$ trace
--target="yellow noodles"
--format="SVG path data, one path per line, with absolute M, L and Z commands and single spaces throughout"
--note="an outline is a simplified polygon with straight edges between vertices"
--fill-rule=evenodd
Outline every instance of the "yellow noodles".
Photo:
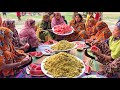
M 54 50 L 65 50 L 73 48 L 75 46 L 74 43 L 71 43 L 66 40 L 63 40 L 59 41 L 55 46 L 54 44 L 51 48 Z
M 78 60 L 77 59 L 76 57 L 70 54 L 64 52 L 60 52 L 60 53 L 54 55 L 48 58 L 47 61 L 46 60 L 44 67 L 46 71 L 47 69 L 48 73 L 48 74 L 52 75 L 54 77 L 64 77 L 71 78 L 77 76 L 82 72 L 82 68 L 84 68 L 83 64 Z

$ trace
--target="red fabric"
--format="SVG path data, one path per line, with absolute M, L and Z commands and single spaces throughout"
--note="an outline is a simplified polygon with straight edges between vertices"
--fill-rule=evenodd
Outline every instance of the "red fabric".
M 0 27 L 2 24 L 2 17 L 0 15 Z
M 21 16 L 20 12 L 15 13 L 17 14 L 17 17 L 20 17 Z
M 95 18 L 95 20 L 99 20 L 100 17 L 100 13 L 96 13 Z

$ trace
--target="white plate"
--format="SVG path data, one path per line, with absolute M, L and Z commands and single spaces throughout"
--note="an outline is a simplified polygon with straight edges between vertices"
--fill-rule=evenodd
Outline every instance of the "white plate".
M 65 50 L 52 50 L 57 53 L 60 52 L 65 52 L 75 49 L 77 46 L 77 44 L 73 42 L 71 42 L 69 43 L 74 43 L 75 46 L 73 48 Z M 58 44 L 56 43 L 54 44 L 49 47 L 53 47 L 51 46 Z M 52 49 L 53 48 L 51 48 L 51 49 Z
M 30 71 L 28 67 L 30 66 L 26 67 L 26 72 L 29 76 L 30 72 Z
M 47 60 L 50 56 L 46 58 L 42 61 L 41 65 L 41 69 L 45 75 L 51 78 L 55 78 L 54 77 L 46 72 L 48 71 L 44 69 L 44 65 Z M 78 78 L 82 75 L 84 74 L 85 70 L 85 65 L 83 61 L 77 57 L 75 56 L 77 59 L 78 60 L 83 64 L 84 68 L 83 68 L 81 73 L 77 76 L 73 77 L 74 78 Z M 61 78 L 68 78 L 66 77 L 58 77 Z
M 77 43 L 81 44 L 85 44 L 85 47 L 81 47 L 84 48 L 90 47 L 84 43 L 86 42 L 82 41 L 72 41 L 75 43 L 79 42 Z M 77 46 L 79 46 L 78 44 Z
M 79 42 L 81 44 L 85 44 L 85 42 L 83 41 L 72 41 L 76 43 L 77 42 Z
M 81 77 L 84 78 L 108 78 L 100 75 L 88 75 L 86 76 Z
M 51 45 L 42 45 L 38 46 L 38 47 L 37 51 L 41 51 L 44 55 L 51 55 L 55 53 L 51 48 Z M 52 53 L 48 53 L 44 50 L 47 49 L 53 51 Z
M 63 36 L 72 34 L 74 31 L 74 29 L 71 25 L 71 28 L 73 28 L 71 32 L 64 34 L 59 34 L 55 32 L 54 31 L 54 26 L 52 29 L 54 34 Z

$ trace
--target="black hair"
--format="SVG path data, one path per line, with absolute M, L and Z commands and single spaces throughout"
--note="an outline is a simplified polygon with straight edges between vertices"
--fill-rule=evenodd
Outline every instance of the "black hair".
M 35 23 L 35 19 L 34 21 L 30 23 L 31 25 Z
M 81 18 L 80 23 L 83 19 L 83 18 L 81 14 L 78 13 L 74 15 L 76 16 L 74 17 L 79 16 Z
M 120 17 L 119 19 L 116 24 L 120 22 Z
M 65 16 L 62 16 L 63 19 L 65 19 Z

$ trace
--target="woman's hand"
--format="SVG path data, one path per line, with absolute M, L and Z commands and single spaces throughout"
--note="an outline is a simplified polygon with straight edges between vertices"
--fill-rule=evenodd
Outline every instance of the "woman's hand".
M 86 43 L 90 43 L 94 40 L 91 39 L 86 39 Z
M 27 42 L 24 46 L 25 49 L 28 49 L 30 46 Z
M 80 32 L 75 30 L 74 33 L 78 33 Z
M 98 47 L 97 50 L 93 50 L 91 51 L 98 55 L 102 54 L 100 49 Z
M 24 46 L 24 43 L 20 41 L 19 44 L 20 42 L 20 46 Z
M 91 46 L 95 45 L 98 41 L 97 40 L 93 40 L 91 43 Z
M 23 46 L 18 49 L 20 50 L 27 51 L 29 49 L 30 45 L 28 43 Z
M 29 63 L 31 60 L 31 56 L 30 58 L 28 54 L 21 62 L 21 66 L 22 65 Z

